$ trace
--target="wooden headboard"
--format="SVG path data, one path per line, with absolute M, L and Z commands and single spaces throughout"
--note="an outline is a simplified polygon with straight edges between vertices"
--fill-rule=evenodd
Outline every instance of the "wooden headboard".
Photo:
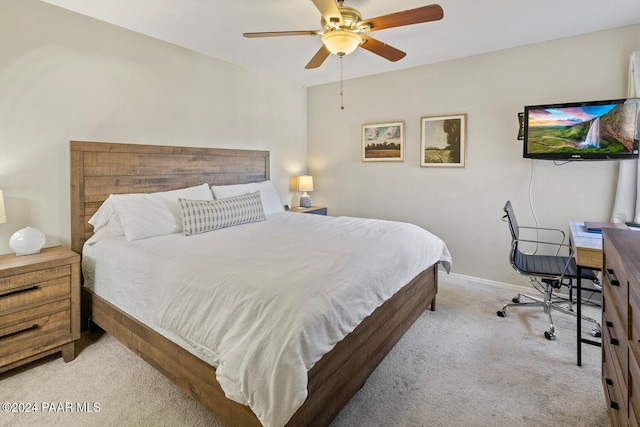
M 211 185 L 225 185 L 264 181 L 270 178 L 269 167 L 269 151 L 167 146 L 75 141 L 70 141 L 71 218 L 71 249 L 80 254 L 84 243 L 93 233 L 93 227 L 87 222 L 110 194 L 135 193 L 147 193 L 177 189 L 207 183 Z

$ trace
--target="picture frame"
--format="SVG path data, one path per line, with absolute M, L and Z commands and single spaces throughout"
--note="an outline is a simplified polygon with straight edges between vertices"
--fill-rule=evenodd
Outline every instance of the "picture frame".
M 361 160 L 364 162 L 377 162 L 404 161 L 405 155 L 405 121 L 396 121 L 394 122 L 363 124 L 361 127 Z
M 522 112 L 518 113 L 519 127 L 517 138 L 519 140 L 524 140 L 524 114 L 525 113 Z
M 453 115 L 422 117 L 421 120 L 420 167 L 465 167 L 466 155 L 466 114 L 457 114 Z

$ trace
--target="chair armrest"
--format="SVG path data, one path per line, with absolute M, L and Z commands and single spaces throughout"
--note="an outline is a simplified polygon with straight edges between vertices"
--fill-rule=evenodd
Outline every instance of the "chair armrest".
M 551 242 L 535 240 L 523 239 L 518 239 L 513 241 L 514 245 L 518 243 L 532 243 L 538 245 L 547 245 L 557 247 L 555 255 L 557 256 L 562 248 L 567 248 L 569 252 L 569 257 L 573 256 L 573 251 L 571 245 L 564 243 Z
M 561 243 L 565 243 L 564 242 L 566 238 L 566 234 L 563 230 L 555 228 L 536 227 L 526 226 L 519 226 L 520 229 L 524 229 L 548 231 L 556 232 L 560 234 L 562 236 Z

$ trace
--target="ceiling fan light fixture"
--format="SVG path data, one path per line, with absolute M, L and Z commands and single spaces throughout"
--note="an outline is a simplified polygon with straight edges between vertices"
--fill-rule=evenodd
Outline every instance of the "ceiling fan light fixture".
M 322 41 L 328 50 L 332 53 L 339 56 L 347 55 L 353 52 L 362 42 L 362 37 L 358 34 L 351 31 L 343 30 L 335 30 L 327 33 L 322 36 Z

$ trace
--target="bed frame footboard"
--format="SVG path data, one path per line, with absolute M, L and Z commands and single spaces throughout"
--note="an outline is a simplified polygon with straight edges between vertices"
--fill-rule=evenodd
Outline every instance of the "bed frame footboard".
M 308 398 L 289 421 L 288 426 L 327 426 L 363 385 L 368 377 L 420 315 L 429 308 L 434 311 L 437 288 L 437 264 L 420 274 L 368 317 L 350 334 L 340 342 L 309 371 Z M 168 378 L 186 393 L 198 401 L 223 422 L 230 426 L 257 426 L 261 425 L 249 407 L 237 403 L 226 398 L 215 377 L 215 369 L 192 354 L 96 295 L 90 290 L 83 287 L 82 298 L 83 318 L 88 319 L 110 334 Z

